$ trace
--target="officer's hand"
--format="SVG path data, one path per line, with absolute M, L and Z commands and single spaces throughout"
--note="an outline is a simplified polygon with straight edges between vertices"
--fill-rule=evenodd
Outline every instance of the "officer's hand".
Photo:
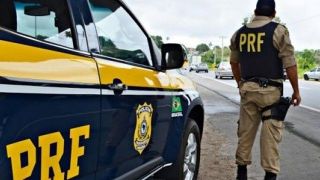
M 293 104 L 295 106 L 299 106 L 301 101 L 301 98 L 299 93 L 293 93 L 292 96 L 291 104 Z

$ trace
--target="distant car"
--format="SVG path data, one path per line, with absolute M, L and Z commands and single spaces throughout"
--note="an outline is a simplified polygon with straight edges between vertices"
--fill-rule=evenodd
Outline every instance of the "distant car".
M 313 79 L 317 81 L 319 81 L 320 77 L 320 67 L 316 67 L 318 68 L 312 69 L 312 70 L 305 73 L 304 74 L 304 79 L 306 80 Z
M 215 72 L 215 78 L 218 79 L 223 79 L 221 78 L 226 77 L 233 78 L 234 77 L 232 72 L 230 63 L 228 62 L 221 62 L 218 66 L 217 70 Z
M 197 72 L 195 73 L 203 72 L 208 73 L 209 72 L 208 65 L 204 63 L 200 63 L 202 64 L 197 65 L 194 70 L 195 71 Z
M 197 65 L 193 64 L 191 66 L 190 64 L 189 70 L 190 72 L 194 71 L 197 67 Z

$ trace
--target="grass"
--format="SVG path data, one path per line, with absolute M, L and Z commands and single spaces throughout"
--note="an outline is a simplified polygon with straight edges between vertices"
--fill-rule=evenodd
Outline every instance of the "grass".
M 302 79 L 305 72 L 307 72 L 307 70 L 299 69 L 298 70 L 298 77 Z

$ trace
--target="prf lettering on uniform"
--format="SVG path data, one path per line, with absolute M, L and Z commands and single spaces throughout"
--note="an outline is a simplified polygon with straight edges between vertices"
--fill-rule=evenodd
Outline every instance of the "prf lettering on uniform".
M 64 180 L 65 178 L 70 179 L 75 177 L 79 175 L 79 170 L 78 161 L 79 157 L 84 155 L 85 150 L 85 146 L 80 146 L 80 137 L 84 136 L 84 139 L 88 139 L 90 136 L 90 125 L 80 127 L 70 129 L 71 149 L 71 153 L 69 170 L 66 172 L 62 172 L 60 165 L 60 161 L 64 153 L 64 139 L 60 132 L 56 132 L 44 135 L 38 137 L 38 147 L 41 151 L 40 161 L 39 161 L 41 169 L 41 177 L 38 179 L 45 180 L 51 180 L 49 173 L 51 167 L 54 173 L 53 180 Z M 7 152 L 7 157 L 11 159 L 12 172 L 14 180 L 22 180 L 26 179 L 31 176 L 34 168 L 37 162 L 36 146 L 34 144 L 30 139 L 26 139 L 6 146 Z M 22 164 L 21 155 L 26 152 L 27 156 L 28 164 L 23 167 Z M 50 147 L 52 145 L 56 145 L 56 151 L 55 155 L 52 155 Z
M 240 34 L 240 43 L 239 41 L 240 52 L 243 52 L 243 49 L 246 48 L 247 48 L 247 52 L 261 52 L 261 47 L 264 42 L 265 33 L 256 33 L 258 34 L 253 33 L 249 33 L 247 34 Z

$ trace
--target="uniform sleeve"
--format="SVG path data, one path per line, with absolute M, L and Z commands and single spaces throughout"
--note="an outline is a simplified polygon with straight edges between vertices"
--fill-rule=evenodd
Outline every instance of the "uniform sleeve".
M 285 68 L 286 68 L 296 65 L 296 62 L 294 54 L 294 48 L 292 44 L 290 39 L 288 30 L 285 26 L 281 25 L 280 25 L 276 28 L 273 39 L 274 45 L 278 50 L 279 52 L 279 57 L 282 61 L 284 69 Z
M 237 63 L 239 62 L 239 50 L 237 49 L 236 40 L 237 32 L 235 32 L 231 39 L 231 42 L 229 47 L 231 51 L 230 58 L 230 62 Z

